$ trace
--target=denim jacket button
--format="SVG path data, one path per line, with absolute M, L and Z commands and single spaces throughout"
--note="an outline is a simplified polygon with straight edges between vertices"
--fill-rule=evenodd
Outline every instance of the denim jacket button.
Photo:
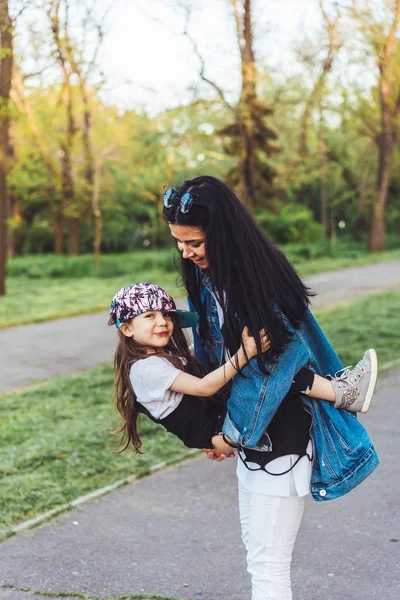
M 321 497 L 325 497 L 327 494 L 326 490 L 325 489 L 321 489 L 319 493 L 319 494 Z

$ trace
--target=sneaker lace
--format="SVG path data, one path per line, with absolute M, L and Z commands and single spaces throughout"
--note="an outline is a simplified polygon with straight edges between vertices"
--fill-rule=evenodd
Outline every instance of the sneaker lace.
M 348 385 L 352 387 L 357 387 L 360 380 L 365 372 L 364 364 L 360 363 L 351 371 L 352 366 L 345 367 L 342 371 L 338 371 L 333 378 L 336 382 L 337 381 L 340 387 L 345 387 Z

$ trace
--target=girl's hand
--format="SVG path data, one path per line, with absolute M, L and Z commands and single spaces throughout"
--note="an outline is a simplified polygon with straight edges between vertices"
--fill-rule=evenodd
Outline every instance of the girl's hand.
M 249 332 L 248 327 L 244 327 L 242 334 L 242 344 L 245 349 L 247 355 L 249 359 L 254 357 L 257 355 L 257 351 L 256 342 L 254 337 L 250 336 Z M 259 332 L 261 347 L 261 353 L 266 352 L 270 348 L 271 344 L 266 333 L 264 329 Z
M 225 443 L 223 439 L 221 434 L 217 434 L 211 438 L 212 444 L 212 448 L 204 448 L 203 450 L 206 454 L 209 459 L 218 461 L 219 462 L 223 460 L 228 457 L 232 459 L 235 455 L 235 451 L 232 447 Z

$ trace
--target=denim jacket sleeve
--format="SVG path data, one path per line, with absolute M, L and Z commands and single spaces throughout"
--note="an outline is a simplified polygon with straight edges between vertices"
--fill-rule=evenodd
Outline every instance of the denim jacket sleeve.
M 233 378 L 231 394 L 227 404 L 228 412 L 222 428 L 223 432 L 235 442 L 245 447 L 253 448 L 262 451 L 271 450 L 271 445 L 266 430 L 279 405 L 287 394 L 292 384 L 294 377 L 299 370 L 310 363 L 311 353 L 300 332 L 288 326 L 293 338 L 281 356 L 274 362 L 266 365 L 269 374 L 265 375 L 259 370 L 256 359 L 252 359 L 249 364 L 243 370 L 244 378 L 238 375 Z

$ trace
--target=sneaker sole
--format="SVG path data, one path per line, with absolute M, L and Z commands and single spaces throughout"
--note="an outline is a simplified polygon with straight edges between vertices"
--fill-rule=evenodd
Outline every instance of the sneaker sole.
M 377 379 L 378 365 L 377 353 L 374 349 L 370 349 L 365 353 L 369 356 L 371 363 L 371 378 L 369 386 L 367 391 L 365 400 L 361 409 L 359 413 L 366 413 L 369 409 L 370 405 L 373 395 Z

